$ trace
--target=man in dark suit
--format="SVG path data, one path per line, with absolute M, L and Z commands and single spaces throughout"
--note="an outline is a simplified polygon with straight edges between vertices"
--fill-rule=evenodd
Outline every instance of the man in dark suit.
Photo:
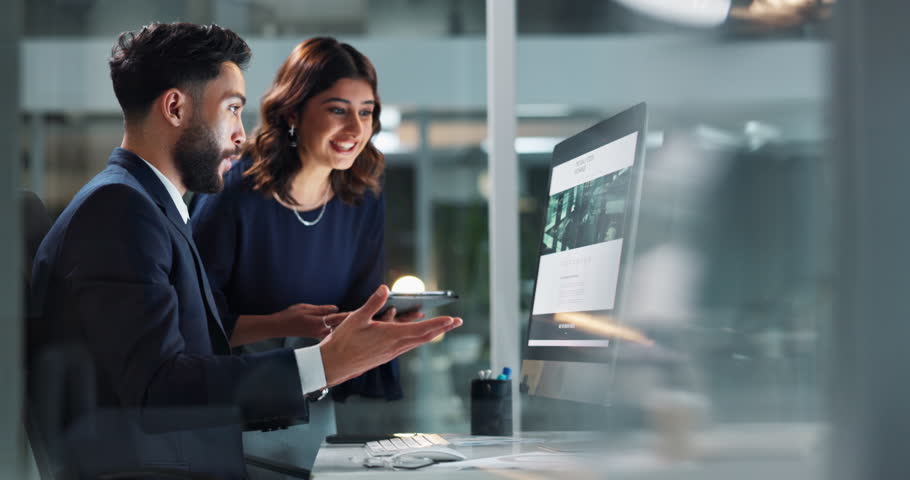
M 165 467 L 212 474 L 218 478 L 242 478 L 244 473 L 239 422 L 305 416 L 306 395 L 356 376 L 461 324 L 460 318 L 440 317 L 416 324 L 371 320 L 389 294 L 384 285 L 356 312 L 323 316 L 322 320 L 335 328 L 318 346 L 238 356 L 231 354 L 231 334 L 221 323 L 187 222 L 188 216 L 181 197 L 186 191 L 217 192 L 222 186 L 218 168 L 222 161 L 237 153 L 246 136 L 239 116 L 245 104 L 245 84 L 241 70 L 251 57 L 247 44 L 232 31 L 218 27 L 181 24 L 154 24 L 121 36 L 109 60 L 114 90 L 125 117 L 123 144 L 111 154 L 108 166 L 80 190 L 41 243 L 34 265 L 28 345 L 31 396 L 40 395 L 46 363 L 56 358 L 48 352 L 77 351 L 86 361 L 94 381 L 85 383 L 95 398 L 91 413 L 63 409 L 71 466 L 80 475 L 136 468 Z M 279 326 L 264 325 L 265 336 L 286 336 Z

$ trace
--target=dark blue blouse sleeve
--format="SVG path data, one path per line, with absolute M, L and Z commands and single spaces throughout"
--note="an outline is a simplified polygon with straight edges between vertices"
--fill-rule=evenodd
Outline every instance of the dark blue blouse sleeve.
M 238 232 L 238 213 L 231 194 L 224 192 L 219 194 L 197 194 L 192 200 L 190 206 L 190 217 L 194 239 L 206 270 L 212 293 L 218 308 L 226 333 L 231 337 L 238 315 L 231 311 L 227 298 L 226 293 L 233 275 Z
M 371 215 L 369 228 L 365 229 L 357 254 L 358 271 L 351 284 L 341 309 L 348 311 L 359 308 L 383 281 L 385 266 L 384 249 L 385 205 L 384 195 L 375 200 L 374 210 Z M 400 369 L 398 359 L 389 362 L 366 372 L 360 376 L 332 388 L 332 396 L 337 401 L 343 401 L 350 395 L 359 395 L 372 398 L 384 398 L 389 401 L 401 399 L 403 395 L 400 379 Z

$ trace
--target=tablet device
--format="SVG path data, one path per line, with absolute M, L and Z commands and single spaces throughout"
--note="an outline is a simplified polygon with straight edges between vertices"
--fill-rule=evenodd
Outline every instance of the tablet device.
M 387 309 L 392 307 L 396 308 L 398 315 L 415 311 L 434 308 L 448 304 L 457 301 L 458 297 L 453 291 L 448 290 L 444 291 L 430 291 L 419 293 L 391 293 L 388 298 L 386 303 L 376 316 L 384 314 Z

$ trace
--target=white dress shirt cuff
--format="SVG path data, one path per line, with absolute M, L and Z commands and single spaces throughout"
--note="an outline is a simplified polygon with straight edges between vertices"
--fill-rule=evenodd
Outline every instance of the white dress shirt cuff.
M 296 359 L 302 391 L 302 395 L 321 390 L 327 386 L 326 377 L 319 344 L 307 347 L 299 348 L 294 351 Z

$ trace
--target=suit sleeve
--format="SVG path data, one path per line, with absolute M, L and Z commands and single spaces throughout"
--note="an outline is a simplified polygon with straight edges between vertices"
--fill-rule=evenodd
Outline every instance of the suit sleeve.
M 195 268 L 175 261 L 174 246 L 182 237 L 172 236 L 158 207 L 136 190 L 124 185 L 110 185 L 93 193 L 74 216 L 67 232 L 61 259 L 65 268 L 68 310 L 79 327 L 89 352 L 99 368 L 100 381 L 109 383 L 124 407 L 140 412 L 143 425 L 147 430 L 162 431 L 220 424 L 226 419 L 204 414 L 223 407 L 238 408 L 246 420 L 260 420 L 273 417 L 293 417 L 305 411 L 294 353 L 288 349 L 243 356 L 188 354 L 186 346 L 188 341 L 200 342 L 200 338 L 186 339 L 178 314 L 178 296 L 171 278 L 182 273 L 178 269 Z M 158 415 L 168 409 L 180 409 L 197 412 L 188 416 Z M 201 330 L 207 322 L 204 311 L 200 313 Z
M 194 196 L 190 206 L 191 213 L 190 220 L 195 241 L 206 271 L 213 297 L 219 310 L 219 314 L 228 337 L 232 335 L 238 316 L 231 308 L 227 298 L 227 292 L 234 274 L 240 223 L 234 197 L 228 192 L 217 194 L 198 194 Z

